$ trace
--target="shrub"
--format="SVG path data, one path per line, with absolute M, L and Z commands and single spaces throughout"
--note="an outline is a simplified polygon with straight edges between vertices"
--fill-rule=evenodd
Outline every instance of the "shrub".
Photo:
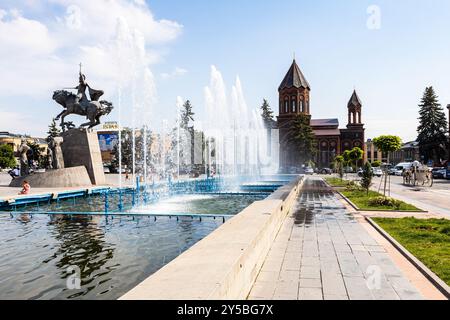
M 346 186 L 346 190 L 352 192 L 356 191 L 360 191 L 362 190 L 360 186 L 361 185 L 359 185 L 354 181 L 351 180 L 347 182 Z
M 371 206 L 381 206 L 392 207 L 396 209 L 399 209 L 402 203 L 401 201 L 397 200 L 392 198 L 379 196 L 380 197 L 377 197 L 369 199 L 368 204 Z

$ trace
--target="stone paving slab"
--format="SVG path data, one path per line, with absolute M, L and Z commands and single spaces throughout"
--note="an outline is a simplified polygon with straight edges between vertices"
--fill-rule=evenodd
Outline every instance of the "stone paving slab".
M 305 183 L 290 217 L 286 219 L 272 247 L 250 294 L 248 299 L 307 300 L 395 300 L 401 299 L 410 300 L 423 299 L 420 293 L 402 273 L 392 260 L 386 251 L 355 218 L 320 178 L 309 178 Z

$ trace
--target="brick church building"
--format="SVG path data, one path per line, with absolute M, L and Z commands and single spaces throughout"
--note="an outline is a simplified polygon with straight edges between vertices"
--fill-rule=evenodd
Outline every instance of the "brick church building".
M 291 122 L 298 114 L 302 113 L 310 116 L 310 124 L 317 140 L 317 153 L 315 161 L 317 167 L 322 168 L 329 167 L 335 156 L 340 155 L 346 150 L 356 147 L 364 148 L 364 136 L 365 130 L 362 121 L 362 103 L 355 90 L 353 93 L 347 105 L 348 121 L 346 128 L 339 128 L 339 122 L 337 118 L 323 119 L 312 119 L 311 114 L 310 93 L 311 87 L 297 64 L 295 59 L 279 87 L 279 110 L 278 123 L 280 147 L 280 168 L 282 172 L 288 172 L 293 168 L 298 168 L 302 165 L 296 157 L 296 152 L 291 152 L 296 148 L 286 138 Z

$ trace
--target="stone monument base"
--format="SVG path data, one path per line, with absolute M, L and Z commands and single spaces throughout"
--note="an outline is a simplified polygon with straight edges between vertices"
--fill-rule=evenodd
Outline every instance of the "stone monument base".
M 98 140 L 97 133 L 95 132 L 84 129 L 71 129 L 62 133 L 63 142 L 61 146 L 63 154 L 65 166 L 67 168 L 81 166 L 85 166 L 89 175 L 92 185 L 104 185 L 106 181 L 102 161 L 100 148 Z
M 28 181 L 32 189 L 33 188 L 55 188 L 78 187 L 87 187 L 92 186 L 91 180 L 85 167 L 83 166 L 79 166 L 77 167 L 68 168 L 62 169 L 52 170 L 42 173 L 36 173 L 26 176 L 17 178 L 12 181 L 9 186 L 12 187 L 21 187 L 24 180 Z

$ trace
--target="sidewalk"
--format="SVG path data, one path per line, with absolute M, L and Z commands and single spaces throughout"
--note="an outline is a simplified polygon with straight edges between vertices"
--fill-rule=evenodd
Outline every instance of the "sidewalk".
M 250 300 L 268 299 L 299 300 L 411 300 L 425 299 L 422 295 L 396 265 L 387 251 L 345 207 L 320 178 L 308 178 L 291 217 L 287 218 L 275 241 L 249 296 Z

